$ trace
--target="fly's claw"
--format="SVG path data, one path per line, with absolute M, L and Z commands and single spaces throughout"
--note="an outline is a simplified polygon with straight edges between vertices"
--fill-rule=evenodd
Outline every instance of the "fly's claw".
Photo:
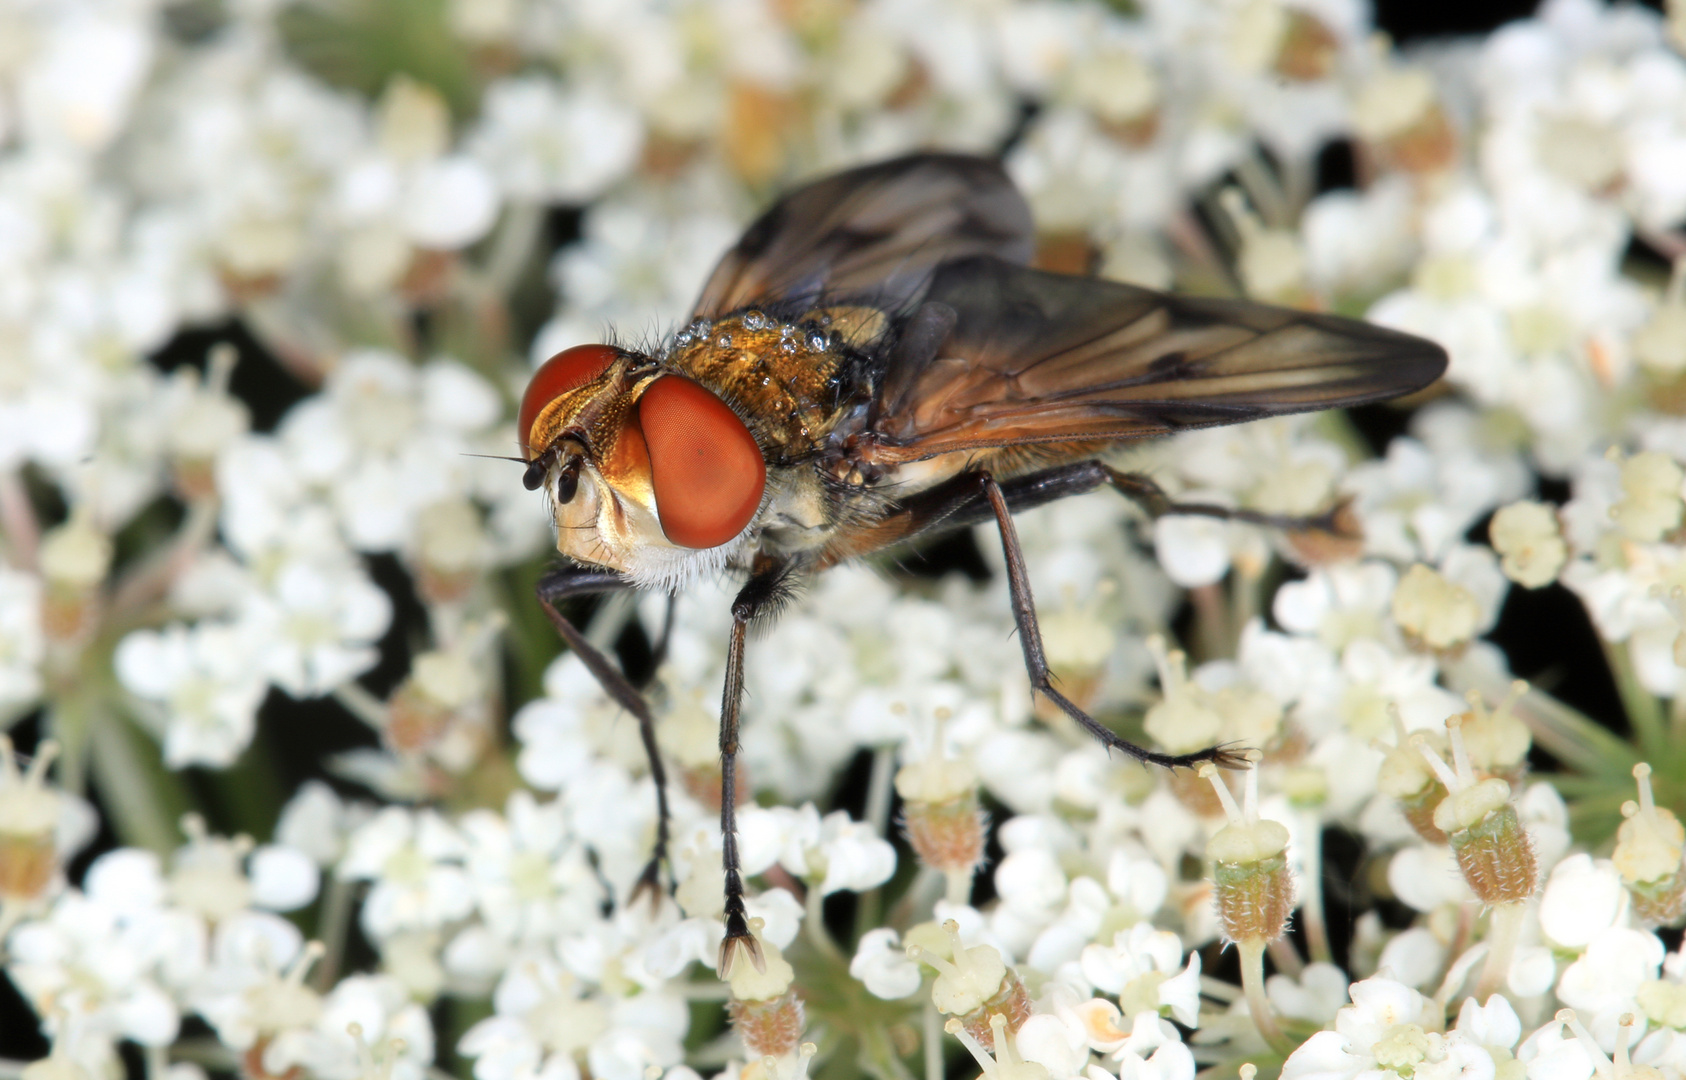
M 664 888 L 661 876 L 662 854 L 653 854 L 646 864 L 631 892 L 628 903 L 629 907 L 637 904 L 641 898 L 648 897 L 653 912 L 659 910 L 664 893 L 672 893 L 672 887 Z
M 739 951 L 745 952 L 757 972 L 765 973 L 766 967 L 765 958 L 759 942 L 751 932 L 745 915 L 741 898 L 729 897 L 726 918 L 726 931 L 720 949 L 717 965 L 717 973 L 722 980 L 730 977 Z
M 1208 762 L 1222 769 L 1242 771 L 1253 768 L 1260 755 L 1256 749 L 1231 743 L 1211 747 L 1187 754 L 1153 754 L 1144 759 L 1149 763 L 1170 769 L 1195 768 Z

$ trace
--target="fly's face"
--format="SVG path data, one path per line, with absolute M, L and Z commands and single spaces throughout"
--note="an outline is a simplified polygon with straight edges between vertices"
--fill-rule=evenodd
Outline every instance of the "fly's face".
M 524 482 L 529 489 L 545 488 L 557 527 L 559 551 L 579 561 L 612 569 L 640 584 L 668 586 L 700 570 L 721 568 L 746 540 L 766 488 L 766 465 L 758 444 L 738 416 L 710 390 L 687 377 L 664 370 L 652 359 L 607 346 L 589 345 L 567 349 L 548 360 L 533 377 L 523 398 L 518 421 L 528 467 Z

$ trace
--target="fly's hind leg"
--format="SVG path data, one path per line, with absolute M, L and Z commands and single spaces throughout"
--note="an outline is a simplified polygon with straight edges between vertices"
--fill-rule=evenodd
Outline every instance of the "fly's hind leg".
M 1056 689 L 1045 655 L 1029 579 L 1007 496 L 1002 487 L 988 472 L 974 474 L 975 481 L 996 521 L 1002 541 L 1013 613 L 1028 675 L 1034 689 L 1056 705 L 1081 727 L 1109 748 L 1118 750 L 1144 763 L 1170 768 L 1189 767 L 1208 761 L 1224 768 L 1246 768 L 1251 764 L 1245 750 L 1229 746 L 1217 746 L 1187 754 L 1169 754 L 1153 751 L 1124 739 L 1097 721 Z
M 1208 504 L 1182 503 L 1173 500 L 1156 481 L 1143 474 L 1122 472 L 1100 462 L 1089 462 L 1104 474 L 1106 483 L 1138 505 L 1153 518 L 1174 515 L 1202 516 L 1243 522 L 1281 530 L 1290 533 L 1322 533 L 1340 540 L 1359 540 L 1346 502 L 1342 501 L 1320 514 L 1303 516 L 1271 514 Z
M 535 590 L 540 604 L 556 630 L 613 700 L 637 719 L 656 794 L 658 816 L 655 842 L 649 859 L 630 898 L 633 902 L 647 891 L 653 902 L 661 893 L 661 866 L 667 861 L 670 836 L 670 818 L 665 771 L 656 740 L 653 715 L 642 692 L 556 608 L 558 603 L 572 597 L 606 593 L 632 587 L 617 574 L 594 570 L 562 569 L 543 576 Z M 664 651 L 673 620 L 673 602 L 670 596 L 667 616 L 657 655 Z

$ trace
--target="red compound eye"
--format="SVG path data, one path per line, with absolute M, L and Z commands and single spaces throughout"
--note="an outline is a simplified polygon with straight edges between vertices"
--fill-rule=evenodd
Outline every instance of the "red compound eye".
M 726 543 L 742 531 L 757 511 L 765 484 L 766 466 L 755 440 L 737 415 L 713 393 L 687 378 L 669 374 L 652 382 L 639 401 L 639 421 L 648 449 L 653 489 L 663 530 L 670 542 L 696 550 Z
M 592 381 L 611 365 L 619 355 L 615 349 L 604 345 L 583 345 L 567 349 L 552 356 L 535 372 L 524 393 L 518 416 L 518 433 L 529 461 L 546 448 L 530 443 L 533 424 L 546 407 L 561 394 Z

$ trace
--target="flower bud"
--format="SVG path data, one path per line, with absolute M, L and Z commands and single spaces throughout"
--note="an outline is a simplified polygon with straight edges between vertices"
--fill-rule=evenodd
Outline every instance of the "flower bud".
M 1472 690 L 1465 697 L 1472 708 L 1461 716 L 1460 732 L 1473 770 L 1478 777 L 1499 777 L 1516 786 L 1526 772 L 1527 756 L 1532 744 L 1531 734 L 1525 723 L 1513 713 L 1514 708 L 1530 689 L 1524 680 L 1514 680 L 1500 703 L 1489 713 L 1479 694 Z
M 218 453 L 250 428 L 250 416 L 245 404 L 228 392 L 230 377 L 239 357 L 236 348 L 225 342 L 211 347 L 205 381 L 201 387 L 197 369 L 189 366 L 179 369 L 171 379 L 166 406 L 168 417 L 165 436 L 170 455 L 175 489 L 184 500 L 204 499 L 216 494 L 215 464 Z
M 1489 539 L 1501 558 L 1501 569 L 1507 578 L 1527 588 L 1536 589 L 1554 582 L 1569 557 L 1554 508 L 1536 501 L 1524 500 L 1507 505 L 1496 512 L 1489 526 Z
M 950 948 L 950 956 L 946 957 L 920 944 L 909 944 L 909 957 L 939 971 L 933 987 L 933 1002 L 942 1013 L 962 1014 L 974 1011 L 997 993 L 1006 974 L 1006 966 L 998 950 L 986 944 L 967 948 L 961 942 L 958 923 L 951 919 L 941 924 Z
M 1631 340 L 1634 357 L 1647 372 L 1661 379 L 1671 379 L 1686 371 L 1686 259 L 1676 259 L 1668 286 L 1662 302 L 1654 311 L 1649 321 L 1634 333 Z
M 454 776 L 466 772 L 478 759 L 490 737 L 486 690 L 480 667 L 506 620 L 500 611 L 483 621 L 463 627 L 450 648 L 426 651 L 414 657 L 410 673 L 389 698 L 381 732 L 384 740 L 395 753 L 411 755 L 424 754 Z
M 212 923 L 244 910 L 252 902 L 253 888 L 245 873 L 243 862 L 254 846 L 253 840 L 244 834 L 229 838 L 210 836 L 203 817 L 190 813 L 182 817 L 182 828 L 189 842 L 175 852 L 168 881 L 171 902 L 179 907 L 198 914 Z
M 762 938 L 763 919 L 750 919 L 750 931 L 759 947 L 762 964 L 734 963 L 729 972 L 723 972 L 732 995 L 728 1008 L 732 1023 L 750 1054 L 756 1057 L 783 1057 L 796 1051 L 805 1025 L 805 1012 L 802 999 L 793 986 L 794 970 L 777 946 Z
M 49 639 L 63 643 L 78 642 L 92 631 L 98 618 L 100 587 L 111 567 L 115 549 L 111 539 L 94 525 L 91 514 L 79 507 L 69 520 L 45 533 L 39 549 L 39 564 L 46 586 L 41 613 L 43 629 Z
M 1444 652 L 1461 648 L 1474 636 L 1480 626 L 1481 610 L 1473 595 L 1462 586 L 1450 581 L 1429 566 L 1419 563 L 1412 566 L 1397 586 L 1391 604 L 1393 618 L 1412 643 L 1436 652 Z
M 1083 709 L 1093 708 L 1105 673 L 1106 662 L 1114 650 L 1116 635 L 1111 622 L 1103 613 L 1103 602 L 1117 587 L 1109 580 L 1102 580 L 1088 597 L 1080 599 L 1073 587 L 1067 585 L 1059 605 L 1040 618 L 1046 658 L 1067 697 Z M 1064 714 L 1042 695 L 1035 695 L 1035 708 L 1038 716 L 1047 723 Z
M 1673 813 L 1655 805 L 1650 782 L 1651 767 L 1644 762 L 1634 765 L 1633 774 L 1638 784 L 1639 800 L 1625 802 L 1621 808 L 1625 820 L 1619 828 L 1612 859 L 1632 897 L 1635 913 L 1648 925 L 1672 924 L 1686 909 L 1686 875 L 1682 863 L 1686 842 L 1686 829 Z
M 1419 174 L 1439 172 L 1456 159 L 1457 139 L 1438 97 L 1432 75 L 1422 68 L 1397 68 L 1380 72 L 1361 87 L 1352 105 L 1352 123 L 1366 150 L 1384 165 Z
M 1481 901 L 1491 905 L 1518 903 L 1533 895 L 1539 873 L 1531 843 L 1510 800 L 1511 786 L 1501 778 L 1476 779 L 1461 733 L 1462 717 L 1453 715 L 1446 722 L 1456 769 L 1448 768 L 1438 755 L 1418 745 L 1450 794 L 1435 809 L 1434 824 L 1446 834 L 1469 887 Z
M 1624 535 L 1635 542 L 1657 542 L 1680 526 L 1686 513 L 1686 503 L 1682 502 L 1681 490 L 1686 474 L 1667 454 L 1659 451 L 1645 451 L 1628 458 L 1621 466 L 1620 482 L 1624 495 L 1610 508 L 1610 516 Z M 1621 458 L 1618 450 L 1612 448 L 1608 455 L 1613 461 Z
M 1017 1032 L 1032 1015 L 1032 1005 L 1027 988 L 1016 972 L 1008 968 L 998 992 L 973 1011 L 958 1018 L 965 1030 L 983 1046 L 994 1050 L 998 1045 L 994 1031 L 995 1020 L 1003 1020 L 1008 1033 Z
M 940 718 L 929 755 L 903 766 L 895 776 L 895 789 L 904 801 L 904 830 L 911 847 L 922 864 L 943 873 L 947 879 L 947 900 L 960 905 L 966 902 L 975 870 L 983 858 L 988 816 L 979 808 L 977 793 L 978 775 L 970 760 L 945 758 L 942 754 Z
M 417 515 L 415 563 L 417 589 L 423 599 L 430 604 L 450 603 L 462 600 L 473 586 L 489 557 L 489 543 L 478 510 L 465 499 L 432 504 Z
M 1199 773 L 1212 783 L 1230 821 L 1208 841 L 1205 852 L 1213 864 L 1214 898 L 1220 925 L 1231 940 L 1238 942 L 1270 942 L 1282 934 L 1293 905 L 1293 885 L 1285 853 L 1289 838 L 1288 828 L 1277 822 L 1257 818 L 1257 772 L 1251 769 L 1247 774 L 1244 810 L 1237 806 L 1214 765 L 1203 765 Z
M 1189 679 L 1186 670 L 1186 654 L 1179 650 L 1168 651 L 1163 637 L 1155 634 L 1145 642 L 1159 672 L 1163 699 L 1148 709 L 1144 721 L 1144 730 L 1162 747 L 1170 753 L 1190 752 L 1215 744 L 1222 729 L 1222 717 L 1212 705 L 1203 689 Z
M 1387 750 L 1378 774 L 1377 785 L 1379 791 L 1398 800 L 1406 820 L 1420 837 L 1431 844 L 1446 843 L 1446 836 L 1433 822 L 1434 809 L 1446 798 L 1447 790 L 1424 758 L 1419 746 L 1425 744 L 1438 753 L 1445 752 L 1447 745 L 1441 737 L 1432 732 L 1407 733 L 1396 706 L 1389 705 L 1396 732 L 1396 744 Z
M 61 867 L 56 837 L 63 796 L 45 784 L 45 770 L 58 753 L 58 745 L 50 740 L 42 743 L 26 774 L 19 770 L 11 739 L 0 734 L 0 903 L 27 902 L 44 896 Z
M 805 1025 L 805 1011 L 802 999 L 795 989 L 790 989 L 768 1000 L 742 1000 L 734 998 L 728 1005 L 730 1019 L 746 1050 L 756 1056 L 782 1057 L 797 1050 Z M 771 948 L 764 943 L 763 949 Z
M 1311 298 L 1307 282 L 1307 261 L 1303 244 L 1297 231 L 1269 227 L 1247 206 L 1244 196 L 1236 188 L 1225 188 L 1219 195 L 1220 204 L 1231 220 L 1241 240 L 1237 260 L 1240 277 L 1248 295 L 1261 300 L 1290 305 L 1306 304 Z

